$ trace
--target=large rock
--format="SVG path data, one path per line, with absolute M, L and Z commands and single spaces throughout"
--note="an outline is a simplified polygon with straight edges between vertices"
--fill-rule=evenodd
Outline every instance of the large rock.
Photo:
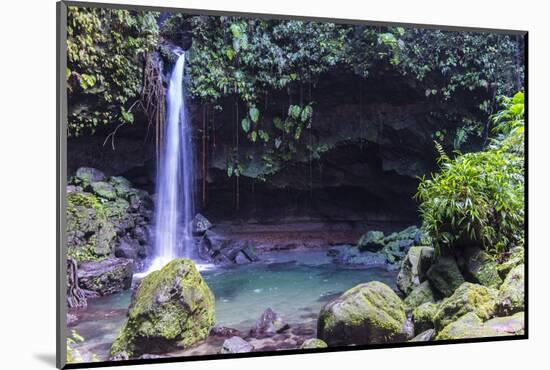
M 419 306 L 413 310 L 412 317 L 414 325 L 415 331 L 417 333 L 425 331 L 434 328 L 434 318 L 438 310 L 439 304 L 428 302 Z
M 445 297 L 452 295 L 455 290 L 465 281 L 453 256 L 442 256 L 436 259 L 436 260 L 428 270 L 426 274 L 427 278 L 430 282 L 435 290 Z
M 114 200 L 117 198 L 117 194 L 115 189 L 111 184 L 107 182 L 100 181 L 98 182 L 92 182 L 90 185 L 91 191 L 98 196 L 105 199 L 110 200 Z
M 110 177 L 108 182 L 112 185 L 115 191 L 117 196 L 124 199 L 128 199 L 132 187 L 130 181 L 125 178 L 121 176 L 114 176 Z
M 88 167 L 81 167 L 77 169 L 77 170 L 75 175 L 72 180 L 73 184 L 81 186 L 83 188 L 89 186 L 92 182 L 105 181 L 105 174 L 101 171 L 97 169 Z
M 358 247 L 352 246 L 338 246 L 330 249 L 327 253 L 332 259 L 333 263 L 349 266 L 381 266 L 386 265 L 386 257 L 382 253 L 366 251 L 360 251 Z
M 525 290 L 524 269 L 524 264 L 515 267 L 509 272 L 500 288 L 498 295 L 498 300 L 497 309 L 500 315 L 510 315 L 519 312 L 524 311 Z
M 422 332 L 409 341 L 410 342 L 425 342 L 433 340 L 435 336 L 435 330 L 433 329 L 429 329 L 427 330 Z
M 429 281 L 423 281 L 420 285 L 416 286 L 404 300 L 404 304 L 406 309 L 413 309 L 425 303 L 430 302 L 434 302 L 435 300 L 434 294 Z
M 525 252 L 523 247 L 516 247 L 511 250 L 509 255 L 507 259 L 502 263 L 497 266 L 500 277 L 504 279 L 513 268 L 519 265 L 524 264 L 524 260 Z
M 322 348 L 326 348 L 329 346 L 324 341 L 317 338 L 311 338 L 306 340 L 305 340 L 300 347 L 302 349 Z
M 274 312 L 271 308 L 267 308 L 256 322 L 255 326 L 250 330 L 250 335 L 257 338 L 261 338 L 265 337 L 272 336 L 285 330 L 289 328 L 289 324 L 285 322 L 281 316 Z
M 384 233 L 380 231 L 369 231 L 361 236 L 357 243 L 358 248 L 362 251 L 364 250 L 374 252 L 378 251 L 385 246 L 384 239 Z
M 495 289 L 476 284 L 465 282 L 449 297 L 444 300 L 440 305 L 434 318 L 435 330 L 439 331 L 450 323 L 455 321 L 467 313 L 472 312 L 482 319 L 486 320 L 494 316 L 496 312 L 496 308 L 498 291 Z
M 202 235 L 213 226 L 209 220 L 201 214 L 199 213 L 197 214 L 196 214 L 192 221 L 192 233 L 196 235 Z
M 338 346 L 354 344 L 372 344 L 402 341 L 407 339 L 404 333 L 404 327 L 406 323 L 406 317 L 403 303 L 391 288 L 380 282 L 375 281 L 361 284 L 347 291 L 339 297 L 325 305 L 320 312 L 317 324 L 317 337 L 325 342 L 330 346 Z
M 447 340 L 473 338 L 483 338 L 501 336 L 519 335 L 524 334 L 524 313 L 521 312 L 509 317 L 500 317 L 489 320 L 484 323 L 475 313 L 469 312 L 461 317 L 457 320 L 449 324 L 437 334 L 436 340 Z
M 214 304 L 214 296 L 191 260 L 181 258 L 174 260 L 158 271 L 152 272 L 143 279 L 134 293 L 128 313 L 128 317 L 111 348 L 111 357 L 115 359 L 136 357 L 145 353 L 164 353 L 176 347 L 186 348 L 206 338 L 214 322 L 215 309 Z
M 221 354 L 240 353 L 246 353 L 254 351 L 254 346 L 249 343 L 240 337 L 238 336 L 234 336 L 225 340 L 220 351 Z
M 464 275 L 471 278 L 470 279 L 475 282 L 490 287 L 498 288 L 502 282 L 498 272 L 498 265 L 495 260 L 490 257 L 486 251 L 476 247 L 465 248 L 463 252 L 464 260 Z
M 425 276 L 427 271 L 431 265 L 430 259 L 433 258 L 434 250 L 432 247 L 411 247 L 402 263 L 401 268 L 397 277 L 397 286 L 403 293 L 408 294 L 417 286 L 425 280 Z
M 96 292 L 102 296 L 120 292 L 129 289 L 131 285 L 133 273 L 133 261 L 129 259 L 119 258 L 110 258 L 99 261 L 95 261 L 83 262 L 79 264 L 78 269 L 79 286 L 83 289 Z
M 254 245 L 250 242 L 246 240 L 234 239 L 227 238 L 226 236 L 215 233 L 209 230 L 199 239 L 197 247 L 200 257 L 205 260 L 216 264 L 225 265 L 241 264 L 259 261 Z

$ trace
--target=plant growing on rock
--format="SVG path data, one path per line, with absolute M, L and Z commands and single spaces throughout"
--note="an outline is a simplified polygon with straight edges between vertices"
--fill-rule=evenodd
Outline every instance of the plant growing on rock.
M 510 99 L 504 99 L 505 109 L 493 116 L 498 135 L 486 151 L 474 153 L 459 154 L 453 159 L 446 155 L 441 146 L 436 141 L 436 147 L 440 153 L 439 162 L 442 170 L 428 179 L 422 178 L 415 198 L 421 201 L 420 208 L 424 230 L 431 238 L 439 253 L 443 252 L 445 248 L 473 245 L 480 245 L 494 252 L 503 252 L 515 245 L 522 243 L 524 219 L 524 168 L 522 155 L 518 155 L 523 149 L 523 94 L 519 93 Z

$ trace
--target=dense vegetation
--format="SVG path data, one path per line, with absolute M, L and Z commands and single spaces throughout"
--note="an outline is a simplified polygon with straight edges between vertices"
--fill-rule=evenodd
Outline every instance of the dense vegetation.
M 460 246 L 470 246 L 478 244 L 496 253 L 506 252 L 512 247 L 523 243 L 524 217 L 524 93 L 516 93 L 513 98 L 502 98 L 503 109 L 491 117 L 497 135 L 486 151 L 464 154 L 457 153 L 456 157 L 452 159 L 447 156 L 440 145 L 436 143 L 440 153 L 441 172 L 434 175 L 429 179 L 422 179 L 416 196 L 421 201 L 420 210 L 424 223 L 424 229 L 442 253 L 444 248 Z

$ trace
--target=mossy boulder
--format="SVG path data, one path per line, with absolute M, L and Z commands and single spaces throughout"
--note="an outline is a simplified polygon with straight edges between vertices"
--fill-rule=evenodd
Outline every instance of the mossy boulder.
M 513 315 L 505 317 L 498 317 L 491 319 L 484 323 L 485 326 L 490 328 L 496 331 L 497 335 L 521 335 L 525 333 L 524 312 L 518 312 Z
M 499 275 L 497 262 L 489 256 L 489 254 L 480 248 L 474 247 L 466 248 L 463 253 L 465 261 L 464 262 L 464 275 L 470 278 L 472 281 L 488 287 L 498 288 L 502 284 L 502 280 Z
M 435 290 L 444 297 L 448 297 L 465 281 L 459 269 L 454 257 L 450 256 L 441 256 L 431 265 L 426 274 L 427 278 L 430 282 Z
M 415 287 L 405 299 L 404 302 L 405 308 L 409 310 L 413 309 L 425 303 L 430 302 L 435 302 L 434 294 L 429 281 L 424 281 L 419 285 Z
M 121 176 L 113 176 L 108 179 L 109 184 L 111 184 L 114 189 L 116 193 L 117 197 L 125 199 L 127 199 L 132 189 L 132 187 L 130 181 L 125 178 Z
M 509 272 L 499 290 L 497 308 L 499 315 L 510 315 L 524 310 L 525 290 L 524 269 L 525 269 L 523 264 L 522 264 L 515 267 Z
M 78 271 L 79 286 L 84 289 L 96 292 L 102 296 L 117 293 L 129 289 L 131 285 L 133 273 L 133 261 L 129 259 L 119 258 L 108 258 L 100 261 L 90 261 L 79 264 Z
M 426 273 L 431 264 L 427 261 L 434 253 L 433 248 L 429 247 L 418 246 L 416 247 L 411 247 L 408 251 L 406 256 L 403 261 L 397 277 L 397 286 L 403 293 L 408 294 L 417 286 L 425 280 Z M 421 262 L 422 258 L 425 261 Z
M 419 333 L 430 329 L 434 328 L 434 318 L 438 310 L 439 305 L 435 303 L 430 302 L 426 302 L 419 306 L 414 309 L 412 313 L 412 318 L 414 325 L 415 332 Z
M 504 279 L 513 268 L 519 265 L 524 264 L 524 260 L 525 252 L 523 247 L 516 247 L 511 250 L 509 255 L 507 259 L 502 263 L 498 265 L 497 269 L 501 278 Z
M 467 313 L 472 312 L 476 314 L 480 319 L 486 320 L 494 316 L 496 312 L 496 308 L 498 291 L 495 289 L 476 284 L 465 282 L 449 297 L 442 301 L 434 318 L 434 323 L 436 331 L 438 332 L 450 323 L 455 321 Z
M 306 340 L 305 340 L 300 347 L 302 349 L 321 348 L 326 348 L 329 346 L 323 340 L 316 338 L 311 338 Z
M 84 188 L 88 186 L 93 182 L 104 181 L 106 177 L 104 173 L 97 169 L 89 167 L 81 167 L 77 169 L 77 170 L 74 176 L 71 181 L 74 185 L 78 185 Z
M 91 191 L 98 196 L 105 199 L 110 200 L 114 200 L 117 198 L 117 194 L 115 189 L 110 183 L 101 181 L 99 182 L 92 182 L 90 185 Z
M 137 357 L 145 353 L 163 353 L 174 348 L 186 348 L 206 338 L 215 320 L 214 296 L 191 260 L 180 258 L 169 263 L 160 270 L 151 273 L 143 279 L 134 293 L 126 321 L 111 348 L 111 358 L 116 359 Z
M 375 252 L 381 249 L 385 246 L 384 239 L 384 233 L 380 231 L 369 231 L 360 237 L 357 243 L 358 248 L 362 251 L 373 251 Z
M 401 300 L 391 288 L 380 282 L 375 281 L 361 284 L 347 291 L 339 297 L 328 303 L 321 309 L 317 324 L 317 337 L 325 342 L 330 346 L 340 346 L 354 344 L 371 344 L 403 341 L 407 339 L 404 329 L 406 322 L 406 318 L 404 306 Z

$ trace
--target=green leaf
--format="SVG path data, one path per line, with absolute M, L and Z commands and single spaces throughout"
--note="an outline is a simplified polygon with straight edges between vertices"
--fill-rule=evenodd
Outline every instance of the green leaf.
M 231 177 L 233 173 L 233 168 L 232 166 L 228 166 L 227 169 L 227 173 L 228 177 Z
M 260 112 L 259 111 L 255 106 L 252 106 L 249 111 L 249 115 L 253 122 L 256 123 L 258 122 Z
M 248 133 L 250 129 L 250 120 L 248 118 L 244 118 L 241 122 L 241 125 L 243 129 L 246 133 Z
M 312 108 L 311 105 L 306 105 L 308 106 L 305 106 L 301 113 L 301 121 L 303 122 L 307 122 L 307 121 L 311 116 L 312 112 Z
M 278 149 L 279 149 L 280 145 L 281 147 L 282 142 L 280 138 L 278 136 L 275 140 L 275 148 Z
M 303 127 L 301 124 L 297 126 L 296 131 L 294 137 L 297 140 L 299 140 L 303 129 Z
M 513 96 L 512 101 L 513 104 L 523 104 L 524 102 L 524 93 L 522 92 L 518 92 Z
M 69 78 L 71 74 L 71 70 L 68 68 L 66 68 L 66 76 L 67 80 Z
M 259 135 L 261 139 L 265 142 L 268 142 L 269 140 L 269 134 L 266 132 L 262 130 L 259 130 Z
M 282 130 L 284 129 L 284 125 L 282 119 L 278 117 L 275 117 L 273 120 L 274 126 L 279 129 Z
M 134 117 L 132 113 L 131 112 L 123 111 L 122 110 L 121 116 L 122 114 L 122 119 L 126 122 L 131 124 L 132 123 L 134 122 Z
M 301 107 L 297 105 L 291 105 L 289 108 L 289 115 L 296 120 L 299 119 L 301 112 Z
M 230 30 L 234 38 L 238 38 L 241 36 L 242 32 L 242 31 L 239 25 L 235 23 L 234 23 L 230 25 Z
M 254 142 L 256 142 L 257 138 L 257 132 L 255 131 L 254 130 L 251 134 L 251 140 Z

